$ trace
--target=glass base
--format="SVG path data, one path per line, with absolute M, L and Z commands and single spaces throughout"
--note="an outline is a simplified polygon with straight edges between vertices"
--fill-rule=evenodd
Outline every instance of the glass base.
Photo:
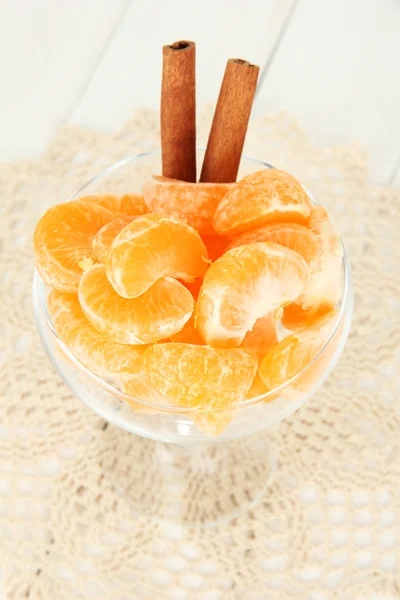
M 118 456 L 118 460 L 108 463 L 106 455 L 101 466 L 105 477 L 138 515 L 148 517 L 161 522 L 171 522 L 193 527 L 203 527 L 215 525 L 236 518 L 254 506 L 261 499 L 276 471 L 278 460 L 278 446 L 275 431 L 263 432 L 235 440 L 205 444 L 183 446 L 145 439 L 134 435 L 126 436 L 123 453 Z

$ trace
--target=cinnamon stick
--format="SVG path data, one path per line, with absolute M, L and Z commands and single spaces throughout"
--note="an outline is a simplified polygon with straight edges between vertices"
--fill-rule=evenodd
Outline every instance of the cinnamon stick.
M 196 128 L 195 73 L 195 43 L 190 41 L 179 41 L 163 47 L 163 68 L 161 98 L 161 136 L 162 158 L 162 172 L 163 176 L 191 182 L 196 182 Z
M 253 100 L 256 88 L 259 71 L 259 67 L 241 59 L 229 59 L 226 68 L 210 132 L 200 178 L 201 182 L 227 183 L 236 181 Z

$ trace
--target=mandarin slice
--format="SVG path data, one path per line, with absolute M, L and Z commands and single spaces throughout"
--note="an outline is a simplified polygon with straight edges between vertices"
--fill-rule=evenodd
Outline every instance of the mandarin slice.
M 223 196 L 232 188 L 232 184 L 222 183 L 190 183 L 158 176 L 154 176 L 152 180 L 146 183 L 144 187 L 144 197 L 148 207 L 154 212 L 178 218 L 186 222 L 202 234 L 210 234 L 214 233 L 212 222 L 215 211 Z
M 254 378 L 251 386 L 246 395 L 246 399 L 252 399 L 267 393 L 269 391 L 268 390 L 257 372 Z M 268 400 L 269 402 L 269 397 Z
M 150 213 L 137 218 L 124 228 L 114 240 L 110 249 L 107 264 L 107 277 L 118 294 L 125 298 L 134 298 L 144 293 L 159 279 L 165 276 L 169 276 L 188 282 L 192 282 L 197 278 L 203 276 L 209 263 L 205 246 L 197 232 L 190 226 L 176 218 L 168 217 L 154 213 Z
M 316 234 L 306 227 L 302 225 L 294 223 L 271 223 L 258 228 L 244 233 L 236 237 L 228 246 L 227 250 L 246 244 L 257 242 L 272 242 L 287 247 L 301 255 L 311 267 L 316 263 L 321 252 L 319 240 Z
M 124 393 L 132 397 L 132 399 L 127 401 L 132 408 L 136 411 L 151 414 L 155 414 L 162 411 L 162 407 L 168 407 L 170 404 L 166 396 L 157 391 L 150 383 L 147 375 L 144 370 L 134 375 L 128 375 L 121 377 L 121 388 Z M 160 409 L 146 405 L 136 401 L 138 399 L 159 406 Z
M 197 300 L 202 284 L 203 280 L 202 278 L 198 278 L 193 282 L 181 282 L 191 293 L 194 299 Z
M 311 270 L 309 279 L 303 294 L 295 303 L 285 307 L 282 321 L 285 327 L 294 330 L 308 326 L 325 314 L 335 308 L 341 296 L 342 280 L 342 262 L 343 254 L 340 239 L 330 221 L 326 210 L 319 206 L 313 206 L 310 213 L 309 226 L 311 230 L 318 238 L 320 246 L 320 254 L 317 262 Z
M 277 343 L 276 318 L 276 312 L 274 311 L 258 319 L 251 330 L 247 332 L 242 342 L 241 347 L 252 353 L 258 360 L 261 360 L 268 350 Z
M 143 355 L 147 346 L 127 346 L 113 342 L 94 329 L 84 315 L 81 308 L 76 294 L 68 294 L 52 289 L 48 299 L 48 309 L 55 330 L 58 336 L 78 361 L 95 373 L 112 375 L 131 374 L 139 372 L 143 369 Z
M 283 246 L 267 242 L 259 242 L 238 247 L 227 252 L 210 266 L 205 276 L 196 307 L 196 326 L 207 344 L 217 347 L 232 347 L 239 346 L 247 333 L 252 330 L 256 321 L 299 297 L 303 290 L 307 281 L 309 269 L 303 258 L 295 252 Z
M 116 195 L 106 194 L 99 195 L 86 196 L 79 198 L 79 201 L 87 202 L 104 207 L 111 211 L 116 216 L 136 216 L 146 214 L 150 211 L 149 210 L 144 200 L 143 195 L 135 194 Z
M 240 233 L 253 229 L 269 222 L 292 222 L 305 223 L 309 217 L 311 203 L 304 189 L 298 180 L 288 173 L 275 169 L 266 169 L 246 176 L 229 191 L 222 199 L 214 215 L 213 226 L 216 232 L 223 235 L 228 235 Z
M 190 318 L 180 331 L 169 337 L 170 342 L 204 345 L 204 342 L 195 326 L 193 314 Z
M 147 414 L 159 414 L 165 412 L 171 405 L 166 396 L 158 391 L 150 384 L 149 379 L 145 373 L 142 372 L 135 375 L 121 377 L 121 388 L 123 392 L 132 397 L 128 400 L 124 399 L 135 411 Z M 235 415 L 234 409 L 229 411 L 213 412 L 212 411 L 206 412 L 191 411 L 186 415 L 192 419 L 199 429 L 208 435 L 216 436 L 220 434 L 233 419 Z M 149 406 L 136 401 L 139 399 L 158 406 Z M 178 414 L 182 416 L 183 412 Z
M 73 201 L 54 206 L 43 215 L 36 226 L 34 234 L 34 248 L 36 265 L 41 276 L 45 283 L 58 290 L 69 293 L 73 293 L 77 291 L 82 272 L 79 262 L 87 260 L 91 261 L 93 257 L 92 242 L 95 235 L 101 228 L 113 219 L 113 214 L 105 208 L 95 205 L 78 201 Z
M 229 245 L 235 238 L 227 236 L 223 236 L 216 234 L 212 235 L 203 235 L 202 239 L 207 249 L 209 259 L 213 262 L 223 255 L 228 248 Z
M 313 232 L 319 237 L 322 253 L 325 254 L 336 251 L 339 238 L 337 233 L 331 222 L 327 211 L 324 207 L 313 205 L 311 208 L 308 222 L 308 226 L 312 232 Z
M 94 237 L 92 245 L 94 258 L 97 262 L 106 263 L 110 247 L 115 238 L 131 221 L 137 217 L 134 216 L 124 216 L 113 220 L 99 230 Z
M 257 367 L 257 361 L 244 350 L 236 349 L 214 349 L 210 347 L 178 343 L 154 344 L 146 350 L 144 359 L 145 367 L 150 382 L 158 391 L 166 396 L 173 405 L 190 408 L 195 408 L 205 412 L 214 411 L 218 412 L 234 408 L 245 396 L 252 383 Z
M 258 374 L 269 392 L 285 383 L 308 366 L 324 346 L 334 329 L 338 315 L 334 310 L 322 317 L 311 327 L 304 329 L 285 338 L 268 352 L 260 363 Z M 299 390 L 306 381 L 310 384 L 315 381 L 321 372 L 321 368 L 313 369 L 314 364 L 292 384 Z
M 323 302 L 319 303 L 318 301 L 313 305 L 303 305 L 296 302 L 284 307 L 283 314 L 282 323 L 284 327 L 290 330 L 295 331 L 306 328 L 311 326 L 320 318 L 331 312 L 336 306 L 330 302 Z M 303 300 L 304 296 L 303 295 L 299 298 Z
M 194 301 L 192 296 L 186 288 L 176 280 L 169 278 L 160 279 L 146 292 L 140 296 L 132 299 L 123 298 L 117 294 L 107 279 L 104 265 L 96 264 L 84 272 L 79 285 L 78 296 L 81 307 L 86 317 L 94 328 L 113 341 L 124 344 L 146 344 L 153 343 L 166 338 L 180 331 L 192 314 L 194 306 Z

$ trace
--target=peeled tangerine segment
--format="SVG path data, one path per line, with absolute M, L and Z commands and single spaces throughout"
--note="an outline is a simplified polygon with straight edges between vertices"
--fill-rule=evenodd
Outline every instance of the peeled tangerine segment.
M 121 377 L 121 390 L 131 398 L 124 399 L 135 412 L 139 412 L 147 414 L 158 414 L 167 413 L 172 404 L 166 396 L 152 386 L 146 373 L 140 372 L 141 373 Z M 192 419 L 199 429 L 208 435 L 219 435 L 233 419 L 235 415 L 235 409 L 216 412 L 211 411 L 205 412 L 193 411 L 189 411 L 186 416 Z M 182 417 L 185 413 L 177 413 Z M 143 403 L 137 400 L 143 400 Z
M 326 210 L 320 206 L 312 206 L 308 227 L 318 238 L 320 249 L 320 254 L 317 262 L 311 270 L 309 279 L 303 293 L 296 302 L 284 308 L 283 325 L 289 329 L 295 330 L 312 325 L 315 321 L 335 308 L 340 300 L 342 289 L 342 263 L 343 253 L 339 237 L 332 225 Z
M 135 194 L 114 195 L 108 194 L 102 194 L 100 195 L 92 195 L 79 198 L 79 201 L 86 202 L 104 207 L 111 211 L 115 217 L 124 215 L 127 216 L 135 216 L 145 214 L 149 212 L 149 210 L 144 200 L 143 195 Z
M 306 368 L 321 350 L 334 330 L 338 315 L 336 311 L 332 311 L 322 317 L 311 327 L 306 328 L 285 338 L 268 352 L 260 364 L 258 373 L 267 390 L 273 390 L 282 385 Z M 305 373 L 298 378 L 292 385 L 297 389 L 303 388 L 306 384 L 311 386 L 322 373 L 324 364 L 317 361 L 317 364 L 313 363 Z
M 192 314 L 194 306 L 193 297 L 187 289 L 177 281 L 171 278 L 160 279 L 146 292 L 139 297 L 131 299 L 123 298 L 117 294 L 107 279 L 104 265 L 98 264 L 91 267 L 83 274 L 79 287 L 78 295 L 80 304 L 85 315 L 91 325 L 109 339 L 122 344 L 146 344 L 153 343 L 166 338 L 181 330 Z
M 185 287 L 189 290 L 195 300 L 197 300 L 201 287 L 203 280 L 202 278 L 198 278 L 193 282 L 182 282 Z
M 258 319 L 251 330 L 247 332 L 240 347 L 244 348 L 255 356 L 259 360 L 261 360 L 265 354 L 271 347 L 277 343 L 276 312 L 273 311 L 265 316 Z
M 180 343 L 166 343 L 150 346 L 145 353 L 145 368 L 151 384 L 169 399 L 173 405 L 205 411 L 215 410 L 219 411 L 235 407 L 245 396 L 251 384 L 257 368 L 257 361 L 242 349 L 215 349 L 211 347 Z
M 245 177 L 238 183 L 223 197 L 214 215 L 213 225 L 216 232 L 223 235 L 228 235 L 240 233 L 250 230 L 270 222 L 291 222 L 306 223 L 310 212 L 311 203 L 304 189 L 298 180 L 288 173 L 275 169 L 265 169 Z
M 202 235 L 202 239 L 207 249 L 208 255 L 211 261 L 214 262 L 221 256 L 225 253 L 229 245 L 235 238 L 228 236 L 223 236 L 216 234 L 210 235 Z
M 34 248 L 36 265 L 45 283 L 58 290 L 69 293 L 73 293 L 77 291 L 82 272 L 80 262 L 93 258 L 92 242 L 95 235 L 101 228 L 113 219 L 113 213 L 103 207 L 80 201 L 73 201 L 54 206 L 47 211 L 38 222 L 34 234 Z
M 219 433 L 233 417 L 235 409 L 244 398 L 251 384 L 257 369 L 257 360 L 241 349 L 214 349 L 210 347 L 178 343 L 157 344 L 148 348 L 145 353 L 145 367 L 151 385 L 161 393 L 165 395 L 173 405 L 188 408 L 195 408 L 199 412 L 193 417 L 199 428 L 211 434 Z
M 294 223 L 271 223 L 248 232 L 243 233 L 234 239 L 227 248 L 228 250 L 242 245 L 257 242 L 271 242 L 279 244 L 289 248 L 302 256 L 309 266 L 315 265 L 321 253 L 319 240 L 317 235 L 308 228 L 302 225 Z
M 209 263 L 206 248 L 199 235 L 193 228 L 178 219 L 153 213 L 137 218 L 124 228 L 114 240 L 110 249 L 107 264 L 107 276 L 116 292 L 124 298 L 134 298 L 144 293 L 160 278 L 168 276 L 190 282 L 204 275 Z
M 247 391 L 246 399 L 252 399 L 267 393 L 269 391 L 268 390 L 262 381 L 258 373 L 256 373 L 251 386 L 248 392 Z M 269 397 L 264 401 L 268 402 L 270 399 Z
M 147 346 L 126 346 L 111 341 L 93 328 L 83 313 L 76 294 L 66 294 L 53 289 L 48 298 L 48 309 L 55 330 L 58 336 L 78 361 L 94 372 L 102 375 L 106 374 L 113 375 L 130 374 L 141 372 L 143 367 L 143 355 Z
M 202 234 L 214 234 L 212 223 L 215 211 L 219 203 L 226 193 L 232 188 L 234 184 L 220 183 L 190 183 L 158 176 L 154 176 L 152 180 L 144 185 L 144 195 L 145 201 L 151 211 L 182 219 Z
M 124 217 L 119 217 L 110 222 L 99 230 L 95 236 L 92 244 L 94 257 L 97 262 L 106 263 L 108 257 L 108 253 L 112 243 L 117 235 L 131 222 L 137 217 L 134 216 L 122 216 Z
M 171 405 L 165 395 L 159 392 L 150 384 L 149 379 L 145 371 L 143 370 L 138 373 L 121 377 L 121 388 L 124 393 L 132 398 L 125 401 L 136 411 L 151 414 L 156 414 Z M 139 400 L 145 401 L 143 403 L 136 401 Z M 155 405 L 150 407 L 148 403 Z
M 169 337 L 170 342 L 182 343 L 187 343 L 191 344 L 204 345 L 204 342 L 195 326 L 193 314 L 190 318 L 180 331 Z
M 307 264 L 300 255 L 285 247 L 267 242 L 261 242 L 241 246 L 230 250 L 210 266 L 205 276 L 196 307 L 196 326 L 207 344 L 217 347 L 239 347 L 248 332 L 252 330 L 257 320 L 265 316 L 297 298 L 302 292 L 306 284 L 309 270 Z

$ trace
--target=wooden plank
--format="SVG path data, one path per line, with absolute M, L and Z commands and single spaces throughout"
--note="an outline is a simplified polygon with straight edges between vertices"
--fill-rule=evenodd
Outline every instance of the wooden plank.
M 161 79 L 161 45 L 181 39 L 193 39 L 197 45 L 197 103 L 199 107 L 208 102 L 216 102 L 226 62 L 229 57 L 241 57 L 262 65 L 267 59 L 292 4 L 294 0 L 254 0 L 249 7 L 244 7 L 243 0 L 204 0 L 188 4 L 186 0 L 153 1 L 135 0 L 126 15 L 125 19 L 92 79 L 81 101 L 72 115 L 71 121 L 76 124 L 114 129 L 130 117 L 136 108 L 146 106 L 158 108 L 159 104 Z
M 12 0 L 1 0 L 0 5 L 0 37 L 1 41 L 0 68 L 1 91 L 0 96 L 0 129 L 1 135 L 0 160 L 22 157 L 40 151 L 48 139 L 55 125 L 61 122 L 69 113 L 93 68 L 103 47 L 124 7 L 125 0 L 99 0 L 95 3 L 90 0 L 71 0 L 67 2 L 48 0 L 37 0 L 23 3 Z
M 257 99 L 255 109 L 258 114 L 286 109 L 298 117 L 304 129 L 312 134 L 313 141 L 324 144 L 338 144 L 358 141 L 365 145 L 370 153 L 370 167 L 371 177 L 374 181 L 387 183 L 394 169 L 399 151 L 400 127 L 400 78 L 398 74 L 398 59 L 400 55 L 400 4 L 390 0 L 319 0 L 301 0 L 275 56 Z

